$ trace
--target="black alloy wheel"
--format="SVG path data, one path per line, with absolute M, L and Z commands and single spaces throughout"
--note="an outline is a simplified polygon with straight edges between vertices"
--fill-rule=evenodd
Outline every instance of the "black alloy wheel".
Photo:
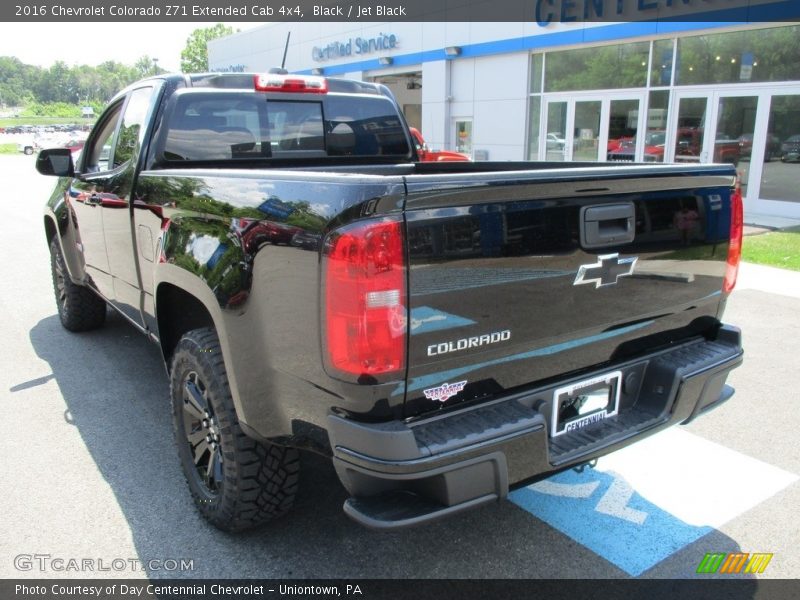
M 284 514 L 291 508 L 298 487 L 299 475 L 299 454 L 295 448 L 260 442 L 245 435 L 240 425 L 229 385 L 219 340 L 213 328 L 203 328 L 186 332 L 175 347 L 170 366 L 170 388 L 174 433 L 181 465 L 196 507 L 202 516 L 214 526 L 225 531 L 239 531 L 255 527 Z
M 102 326 L 106 317 L 106 302 L 89 288 L 75 283 L 70 278 L 58 239 L 55 235 L 50 243 L 51 263 L 51 272 L 56 303 L 60 321 L 63 327 L 72 332 L 87 331 Z
M 215 417 L 213 407 L 209 404 L 206 386 L 196 371 L 190 371 L 185 378 L 183 386 L 183 419 L 185 436 L 195 465 L 200 482 L 204 485 L 209 493 L 213 495 L 217 494 L 222 483 L 224 459 L 222 455 L 219 427 Z

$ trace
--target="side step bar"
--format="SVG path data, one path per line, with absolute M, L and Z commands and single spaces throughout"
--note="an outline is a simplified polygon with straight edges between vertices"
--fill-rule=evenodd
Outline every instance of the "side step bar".
M 385 530 L 393 530 L 430 522 L 497 501 L 501 498 L 493 492 L 453 506 L 446 506 L 433 501 L 413 492 L 401 490 L 393 490 L 377 496 L 347 499 L 343 506 L 344 512 L 355 521 L 372 529 Z

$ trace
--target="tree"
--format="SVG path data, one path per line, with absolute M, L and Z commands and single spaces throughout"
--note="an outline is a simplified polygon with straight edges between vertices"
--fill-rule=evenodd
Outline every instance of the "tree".
M 233 29 L 220 23 L 212 27 L 195 29 L 187 39 L 186 45 L 181 54 L 181 70 L 184 72 L 206 72 L 209 68 L 207 43 L 212 40 L 235 33 Z
M 152 58 L 148 55 L 143 55 L 138 59 L 134 65 L 134 67 L 141 78 L 147 77 L 153 75 L 159 74 L 160 70 L 158 67 L 158 58 Z

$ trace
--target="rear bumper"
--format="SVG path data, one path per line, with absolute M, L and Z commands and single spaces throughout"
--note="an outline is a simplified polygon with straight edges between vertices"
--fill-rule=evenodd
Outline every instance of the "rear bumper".
M 728 373 L 742 363 L 741 337 L 738 328 L 722 327 L 715 341 L 699 339 L 638 359 L 608 367 L 597 373 L 620 369 L 622 378 L 619 414 L 569 434 L 551 438 L 549 428 L 554 390 L 573 382 L 565 380 L 483 404 L 413 422 L 361 423 L 330 414 L 329 431 L 337 473 L 352 496 L 345 504 L 345 512 L 362 525 L 382 529 L 394 529 L 424 523 L 504 498 L 512 486 L 600 457 L 669 426 L 690 421 L 732 397 L 733 389 L 725 385 Z M 575 380 L 582 380 L 593 375 L 587 372 Z

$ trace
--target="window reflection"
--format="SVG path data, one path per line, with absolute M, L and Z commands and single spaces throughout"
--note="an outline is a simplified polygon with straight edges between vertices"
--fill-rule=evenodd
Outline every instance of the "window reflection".
M 773 155 L 780 160 L 765 161 L 762 173 L 760 197 L 767 199 L 800 202 L 800 189 L 797 184 L 800 179 L 800 150 L 800 95 L 775 96 L 772 99 L 768 127 L 767 154 L 772 141 Z
M 647 79 L 647 68 L 650 42 L 637 42 L 609 46 L 585 48 L 548 53 L 545 62 L 545 92 L 562 91 L 579 91 L 601 89 L 613 89 L 637 87 L 645 87 Z
M 676 80 L 676 85 L 687 85 L 721 83 L 767 82 L 795 80 L 800 79 L 800 25 L 768 29 L 744 31 L 689 37 L 678 39 L 678 54 Z

